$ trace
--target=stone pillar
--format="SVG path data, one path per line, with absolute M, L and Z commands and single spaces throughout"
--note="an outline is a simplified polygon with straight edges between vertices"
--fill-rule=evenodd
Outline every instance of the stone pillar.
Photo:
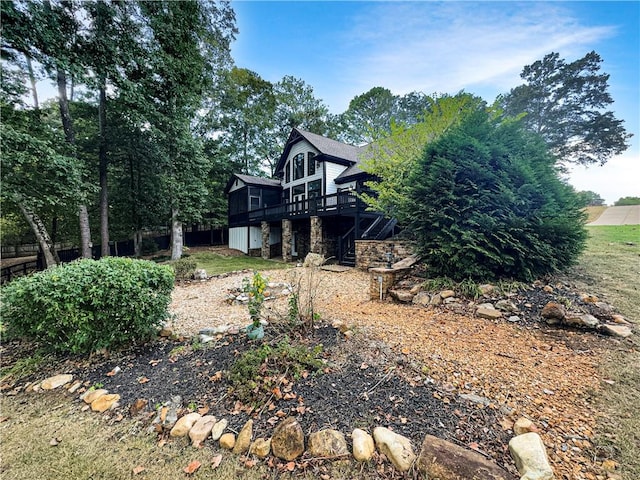
M 261 255 L 263 259 L 270 259 L 270 241 L 269 243 L 270 235 L 270 226 L 268 222 L 262 220 L 261 225 L 262 242 L 261 251 Z
M 292 250 L 291 246 L 292 236 L 292 224 L 291 220 L 283 219 L 282 222 L 282 256 L 284 262 L 292 262 Z
M 310 252 L 322 255 L 326 254 L 323 241 L 322 221 L 321 217 L 316 216 L 312 216 L 310 219 L 311 226 L 310 229 Z
M 395 284 L 395 270 L 384 268 L 372 268 L 369 270 L 370 274 L 370 300 L 383 300 L 387 298 L 388 290 Z

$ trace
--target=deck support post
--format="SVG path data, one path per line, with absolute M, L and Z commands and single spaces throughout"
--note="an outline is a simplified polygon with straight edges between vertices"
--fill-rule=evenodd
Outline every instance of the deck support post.
M 323 255 L 325 254 L 325 246 L 323 242 L 323 229 L 322 218 L 317 216 L 310 216 L 310 249 L 311 253 Z
M 287 263 L 292 261 L 292 244 L 291 246 L 292 238 L 292 224 L 291 220 L 283 219 L 282 222 L 282 253 L 283 261 Z
M 270 259 L 270 225 L 267 221 L 262 221 L 261 224 L 262 243 L 261 248 L 261 255 L 263 259 Z

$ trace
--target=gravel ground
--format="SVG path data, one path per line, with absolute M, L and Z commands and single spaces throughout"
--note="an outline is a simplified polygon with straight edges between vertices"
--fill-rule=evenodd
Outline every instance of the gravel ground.
M 368 300 L 369 278 L 366 273 L 355 270 L 336 272 L 319 271 L 310 281 L 304 268 L 263 272 L 271 281 L 297 283 L 295 277 L 302 279 L 302 285 L 317 284 L 314 304 L 323 321 L 342 320 L 354 326 L 357 330 L 390 346 L 394 352 L 421 366 L 437 383 L 454 392 L 481 395 L 513 410 L 513 417 L 527 416 L 539 426 L 552 463 L 559 479 L 591 479 L 598 470 L 597 451 L 592 444 L 597 414 L 593 405 L 593 396 L 601 386 L 598 367 L 602 353 L 612 339 L 589 333 L 551 328 L 530 319 L 519 325 L 458 315 L 439 309 L 431 309 Z M 246 306 L 231 306 L 224 302 L 229 288 L 240 287 L 243 278 L 251 273 L 242 273 L 181 286 L 174 291 L 172 310 L 176 315 L 176 332 L 195 334 L 200 328 L 225 324 L 241 327 L 248 323 Z M 280 299 L 270 304 L 270 309 L 286 312 L 286 300 Z

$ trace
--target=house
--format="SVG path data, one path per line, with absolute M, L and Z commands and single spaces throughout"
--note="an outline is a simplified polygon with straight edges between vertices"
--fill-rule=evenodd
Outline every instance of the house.
M 275 169 L 275 180 L 234 173 L 224 190 L 228 197 L 229 247 L 266 258 L 281 256 L 286 261 L 304 257 L 309 251 L 337 259 L 342 264 L 355 265 L 355 241 L 359 239 L 384 239 L 393 233 L 396 221 L 384 217 L 381 213 L 369 211 L 357 194 L 366 191 L 365 181 L 372 178 L 358 166 L 367 148 L 348 145 L 316 134 L 293 128 Z

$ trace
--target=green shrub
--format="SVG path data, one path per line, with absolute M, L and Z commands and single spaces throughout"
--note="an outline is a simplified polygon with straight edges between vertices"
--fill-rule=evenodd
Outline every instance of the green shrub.
M 299 379 L 303 372 L 318 373 L 324 366 L 324 362 L 317 357 L 322 353 L 323 345 L 317 345 L 313 348 L 303 345 L 292 345 L 287 336 L 274 346 L 265 344 L 256 349 L 250 350 L 242 354 L 230 369 L 229 378 L 236 396 L 243 401 L 258 404 L 264 402 L 271 394 L 273 388 L 279 385 L 283 377 L 295 380 Z
M 542 139 L 524 130 L 519 122 L 490 116 L 487 112 L 477 111 L 467 116 L 459 125 L 452 128 L 434 142 L 428 145 L 407 182 L 407 201 L 400 205 L 399 220 L 415 240 L 416 248 L 427 266 L 429 275 L 449 277 L 457 281 L 468 279 L 483 281 L 507 278 L 528 281 L 574 264 L 585 245 L 586 234 L 581 202 L 571 187 L 561 180 L 553 158 Z
M 5 321 L 9 335 L 29 338 L 41 342 L 46 349 L 75 353 L 87 353 L 103 348 L 109 349 L 152 337 L 168 316 L 168 308 L 174 278 L 171 268 L 143 260 L 109 257 L 98 261 L 85 259 L 56 267 L 28 276 L 17 279 L 2 288 L 2 301 L 0 305 L 0 314 Z
M 179 259 L 172 262 L 171 263 L 175 273 L 175 278 L 179 280 L 186 280 L 192 278 L 193 275 L 197 267 L 197 263 L 195 259 L 190 257 L 183 257 Z
M 143 238 L 142 241 L 141 247 L 141 251 L 142 255 L 152 255 L 158 252 L 159 248 L 157 244 L 153 239 L 154 238 Z

